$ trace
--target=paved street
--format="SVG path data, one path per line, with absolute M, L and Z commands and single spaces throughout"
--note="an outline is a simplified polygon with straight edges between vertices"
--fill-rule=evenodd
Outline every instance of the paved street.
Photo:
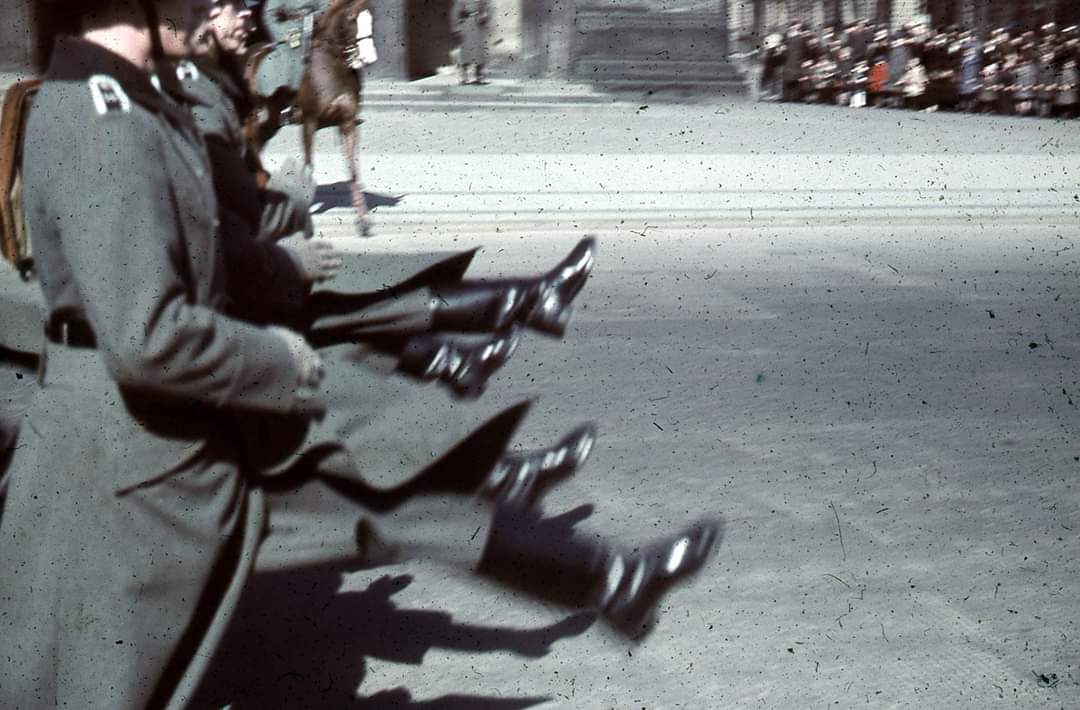
M 405 251 L 484 245 L 475 272 L 493 276 L 537 270 L 559 258 L 587 228 L 601 235 L 599 260 L 565 341 L 529 337 L 486 396 L 509 403 L 524 395 L 540 398 L 519 440 L 524 447 L 549 443 L 579 421 L 596 419 L 602 428 L 598 447 L 584 471 L 549 497 L 553 513 L 596 503 L 581 527 L 637 542 L 709 511 L 725 515 L 729 529 L 717 559 L 696 582 L 671 596 L 653 638 L 632 647 L 582 619 L 427 562 L 372 572 L 321 570 L 261 579 L 251 592 L 245 618 L 267 640 L 265 657 L 222 662 L 241 676 L 236 693 L 256 707 L 342 707 L 357 690 L 356 707 L 779 708 L 1070 708 L 1080 696 L 1080 549 L 1078 321 L 1077 123 L 746 104 L 653 108 L 621 105 L 555 112 L 369 112 L 365 126 L 365 177 L 376 202 L 376 237 L 355 239 L 332 134 L 319 136 L 320 230 L 350 250 Z M 285 134 L 268 151 L 278 163 L 297 144 Z
M 1075 175 L 1080 171 L 1080 133 L 1073 122 L 883 110 L 848 110 L 817 106 L 736 103 L 656 106 L 645 109 L 622 102 L 601 108 L 568 105 L 561 113 L 522 110 L 477 112 L 371 111 L 363 127 L 361 169 L 382 234 L 419 233 L 461 225 L 470 228 L 501 225 L 601 228 L 615 224 L 655 224 L 660 220 L 745 226 L 761 219 L 847 223 L 870 219 L 972 220 L 980 218 L 1036 220 L 1049 214 L 1072 215 L 1080 205 Z M 319 134 L 316 166 L 322 184 L 319 209 L 329 213 L 348 205 L 347 174 L 332 130 Z M 269 145 L 268 162 L 274 165 L 299 149 L 298 130 L 288 129 Z

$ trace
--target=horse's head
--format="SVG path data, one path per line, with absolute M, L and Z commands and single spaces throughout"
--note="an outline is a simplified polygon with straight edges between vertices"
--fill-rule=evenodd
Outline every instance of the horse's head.
M 316 35 L 318 39 L 339 47 L 345 47 L 355 42 L 357 35 L 357 17 L 368 8 L 368 0 L 331 0 L 326 8 L 317 19 L 316 26 Z

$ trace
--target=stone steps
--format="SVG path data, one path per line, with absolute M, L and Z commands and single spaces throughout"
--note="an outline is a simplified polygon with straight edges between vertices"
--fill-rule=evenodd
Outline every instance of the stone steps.
M 717 96 L 733 96 L 745 93 L 741 71 L 727 58 L 727 20 L 723 14 L 712 12 L 671 12 L 636 10 L 613 11 L 587 7 L 578 10 L 572 74 L 576 81 L 589 83 L 599 90 L 613 92 L 643 92 L 655 97 Z
M 743 97 L 746 93 L 745 83 L 741 81 L 695 80 L 671 79 L 667 80 L 655 79 L 609 79 L 593 83 L 597 90 L 612 93 L 631 93 L 646 94 L 656 99 L 665 99 Z
M 586 56 L 576 60 L 574 66 L 574 76 L 591 81 L 627 79 L 643 79 L 701 81 L 719 80 L 741 82 L 741 74 L 734 64 L 726 60 L 684 60 L 645 58 L 625 58 L 591 57 Z
M 728 61 L 678 60 L 665 61 L 584 57 L 575 61 L 573 73 L 576 81 L 590 84 L 597 90 L 611 92 L 638 92 L 660 97 L 669 96 L 676 98 L 692 96 L 742 96 L 747 92 L 742 74 L 734 64 Z

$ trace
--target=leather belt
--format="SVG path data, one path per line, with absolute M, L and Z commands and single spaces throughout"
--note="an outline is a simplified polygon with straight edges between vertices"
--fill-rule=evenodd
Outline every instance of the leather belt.
M 74 317 L 55 316 L 47 322 L 45 329 L 45 336 L 51 342 L 70 347 L 78 348 L 93 349 L 97 347 L 96 337 L 89 323 L 82 318 Z

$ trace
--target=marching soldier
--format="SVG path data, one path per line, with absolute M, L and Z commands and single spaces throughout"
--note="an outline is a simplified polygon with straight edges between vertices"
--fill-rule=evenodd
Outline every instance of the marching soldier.
M 559 287 L 544 297 L 550 314 L 530 317 L 526 301 L 540 302 L 536 278 L 488 287 L 479 284 L 467 290 L 461 281 L 473 252 L 400 255 L 361 254 L 346 258 L 330 250 L 324 240 L 304 241 L 298 233 L 281 243 L 276 240 L 297 228 L 293 215 L 307 216 L 307 202 L 298 205 L 286 195 L 258 187 L 254 167 L 257 163 L 241 129 L 248 103 L 236 69 L 244 50 L 247 9 L 239 2 L 217 0 L 212 11 L 210 43 L 206 56 L 179 65 L 176 73 L 194 99 L 193 113 L 210 155 L 228 263 L 236 276 L 229 281 L 241 287 L 230 293 L 246 318 L 261 322 L 277 317 L 292 318 L 285 303 L 300 311 L 299 300 L 305 301 L 306 323 L 323 343 L 334 342 L 333 333 L 351 342 L 362 339 L 401 351 L 399 370 L 429 379 L 441 378 L 461 393 L 482 382 L 516 345 L 512 316 L 494 324 L 494 330 L 511 330 L 467 348 L 446 338 L 415 337 L 428 332 L 456 308 L 470 320 L 484 315 L 471 313 L 487 299 L 491 306 L 516 311 L 520 320 L 546 330 L 563 328 L 569 313 L 568 305 L 587 276 L 593 260 L 591 242 L 585 241 L 552 274 L 569 269 L 569 275 L 546 279 Z M 304 300 L 305 285 L 335 276 L 332 291 L 324 291 Z M 450 324 L 455 329 L 477 330 L 470 324 Z M 490 329 L 481 322 L 481 333 Z
M 272 100 L 274 105 L 288 105 L 299 89 L 310 50 L 316 15 L 322 8 L 318 0 L 266 0 L 262 7 L 262 23 L 273 45 L 273 49 L 259 67 L 256 78 L 256 90 L 258 94 Z M 289 97 L 290 101 L 281 101 L 281 97 Z
M 65 8 L 82 16 L 82 36 L 60 38 L 27 128 L 25 162 L 26 219 L 45 299 L 47 340 L 40 386 L 12 462 L 9 494 L 0 528 L 0 593 L 6 662 L 0 669 L 0 707 L 181 707 L 201 666 L 192 660 L 209 658 L 264 535 L 263 473 L 336 476 L 365 513 L 357 553 L 373 562 L 434 550 L 472 559 L 484 574 L 570 604 L 587 606 L 630 636 L 648 628 L 663 592 L 700 569 L 719 536 L 718 523 L 704 522 L 634 553 L 553 527 L 536 505 L 544 490 L 573 471 L 589 453 L 590 432 L 577 432 L 551 449 L 528 454 L 505 453 L 525 406 L 506 411 L 459 442 L 447 441 L 436 461 L 416 451 L 414 432 L 444 425 L 438 412 L 423 414 L 398 401 L 406 381 L 379 369 L 384 356 L 359 348 L 350 358 L 321 358 L 297 333 L 229 318 L 218 209 L 204 145 L 185 108 L 174 101 L 167 73 L 154 74 L 156 56 L 178 60 L 194 50 L 209 9 L 203 0 L 89 0 Z M 499 330 L 514 322 L 550 330 L 565 327 L 567 282 L 575 294 L 582 269 L 579 263 L 524 284 L 462 285 L 431 311 L 432 322 L 444 328 Z M 353 428 L 364 445 L 350 445 L 348 432 L 318 426 L 317 418 L 333 408 L 320 386 L 323 378 L 361 378 L 378 408 Z M 271 416 L 297 437 L 263 438 L 258 449 L 241 447 L 244 419 Z M 476 519 L 488 530 L 472 558 L 458 528 L 473 530 Z M 378 477 L 409 469 L 420 474 L 393 482 Z M 514 573 L 523 568 L 549 573 L 535 578 Z
M 584 461 L 595 437 L 591 427 L 580 427 L 552 448 L 530 455 L 500 459 L 487 477 L 463 484 L 460 472 L 445 464 L 457 455 L 451 449 L 435 467 L 412 479 L 392 474 L 395 466 L 367 466 L 373 446 L 399 439 L 375 437 L 352 424 L 359 409 L 372 406 L 351 386 L 367 381 L 340 377 L 325 421 L 307 429 L 304 441 L 276 461 L 264 460 L 262 465 L 281 472 L 293 470 L 299 462 L 328 477 L 355 482 L 359 471 L 360 483 L 340 484 L 369 507 L 377 508 L 433 485 L 435 490 L 476 490 L 500 503 L 479 568 L 487 574 L 535 593 L 551 594 L 551 577 L 520 575 L 522 566 L 543 569 L 561 581 L 562 600 L 580 605 L 599 604 L 609 622 L 635 636 L 651 623 L 651 611 L 663 590 L 681 574 L 669 578 L 655 565 L 672 547 L 664 540 L 625 564 L 641 565 L 630 578 L 638 580 L 632 590 L 614 585 L 626 599 L 601 603 L 595 598 L 597 569 L 616 576 L 623 559 L 610 545 L 585 542 L 571 534 L 547 535 L 552 528 L 534 505 L 549 486 L 575 471 Z M 363 255 L 334 280 L 348 274 L 356 292 L 350 294 L 316 293 L 306 307 L 329 312 L 316 325 L 332 320 L 336 312 L 345 322 L 361 323 L 375 311 L 374 321 L 385 320 L 387 312 L 396 312 L 389 329 L 405 336 L 404 352 L 398 352 L 397 370 L 417 376 L 437 372 L 441 363 L 452 387 L 459 372 L 448 364 L 455 361 L 473 365 L 482 385 L 492 367 L 482 359 L 509 357 L 500 333 L 517 325 L 561 336 L 569 317 L 569 304 L 583 284 L 593 264 L 593 241 L 585 239 L 562 263 L 541 277 L 491 284 L 462 280 L 472 254 L 393 256 L 395 268 L 363 268 L 375 255 Z M 471 410 L 458 403 L 450 417 L 438 397 L 417 399 L 415 389 L 394 396 L 404 411 L 435 413 L 439 436 L 485 430 Z M 228 41 L 238 17 L 224 8 L 213 16 L 214 37 L 209 56 L 198 62 L 210 82 L 240 49 Z M 224 93 L 194 110 L 210 145 L 223 144 L 214 128 L 221 124 L 207 115 L 237 110 Z M 718 532 L 714 525 L 698 526 L 686 537 L 690 566 L 698 565 Z M 477 350 L 462 349 L 445 335 L 457 331 L 492 333 L 495 339 Z M 365 282 L 369 293 L 375 284 L 393 283 L 390 311 L 362 292 Z M 331 340 L 323 352 L 328 366 L 355 359 Z M 365 343 L 379 342 L 370 328 L 360 327 L 357 332 L 344 330 Z M 402 280 L 400 268 L 427 266 L 426 270 Z M 209 88 L 189 80 L 193 92 L 211 98 Z M 230 163 L 227 154 L 212 161 L 216 170 Z M 409 304 L 411 292 L 429 292 L 418 303 Z M 245 151 L 243 144 L 232 145 L 233 159 Z M 236 195 L 219 194 L 223 202 L 235 202 Z M 426 435 L 424 450 L 438 450 Z M 417 327 L 436 335 L 416 335 Z M 317 463 L 310 454 L 321 450 Z M 489 468 L 472 463 L 481 473 Z

